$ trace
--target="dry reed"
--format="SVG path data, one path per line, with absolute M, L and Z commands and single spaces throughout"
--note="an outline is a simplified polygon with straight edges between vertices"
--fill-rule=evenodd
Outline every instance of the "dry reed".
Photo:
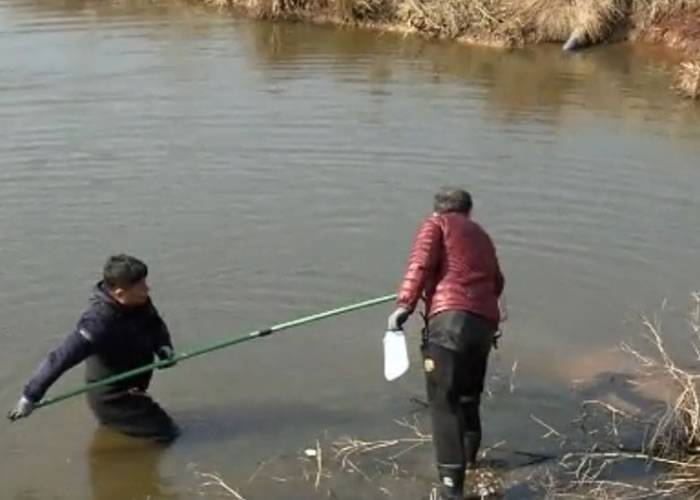
M 648 344 L 644 350 L 622 343 L 622 350 L 634 358 L 638 364 L 640 384 L 646 381 L 661 382 L 672 394 L 658 411 L 634 414 L 603 401 L 584 401 L 581 416 L 576 422 L 581 432 L 575 437 L 567 436 L 541 422 L 549 431 L 546 437 L 555 436 L 566 443 L 570 450 L 560 459 L 558 471 L 549 470 L 540 477 L 540 483 L 548 498 L 626 499 L 659 498 L 700 498 L 700 425 L 700 395 L 698 388 L 700 369 L 683 365 L 669 353 L 658 320 L 643 316 L 643 335 Z M 652 481 L 625 481 L 615 476 L 615 465 L 630 461 L 638 461 L 655 470 Z M 694 293 L 694 305 L 688 322 L 692 336 L 691 346 L 696 356 L 694 362 L 700 362 L 700 293 Z M 637 446 L 631 446 L 622 436 L 626 433 L 633 436 L 642 436 Z

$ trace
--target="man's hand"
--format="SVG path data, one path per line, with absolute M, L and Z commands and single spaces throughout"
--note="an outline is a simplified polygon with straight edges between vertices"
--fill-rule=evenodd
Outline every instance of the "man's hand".
M 499 341 L 502 336 L 502 332 L 499 330 L 493 335 L 492 340 L 492 346 L 496 351 L 499 347 Z
M 162 368 L 168 368 L 173 366 L 177 363 L 173 359 L 175 355 L 174 351 L 172 347 L 167 345 L 163 345 L 156 352 L 156 354 L 161 361 L 170 360 L 170 362 L 162 365 L 158 368 L 164 369 Z
M 409 317 L 412 312 L 403 307 L 399 307 L 388 317 L 387 325 L 388 331 L 398 331 L 403 329 L 403 326 Z
M 21 418 L 26 418 L 31 414 L 36 404 L 24 396 L 22 396 L 16 404 L 14 408 L 7 414 L 7 418 L 12 421 L 15 421 Z

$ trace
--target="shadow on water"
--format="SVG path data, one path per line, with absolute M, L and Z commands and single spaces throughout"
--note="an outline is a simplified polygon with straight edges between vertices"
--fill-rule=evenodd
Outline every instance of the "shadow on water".
M 174 417 L 184 432 L 178 443 L 185 443 L 189 446 L 205 446 L 210 443 L 231 440 L 240 436 L 251 437 L 259 434 L 271 439 L 278 435 L 301 434 L 308 432 L 317 432 L 325 426 L 329 427 L 350 424 L 358 418 L 358 412 L 328 409 L 315 405 L 296 402 L 282 403 L 271 402 L 247 403 L 244 407 L 229 405 L 194 409 L 174 412 Z
M 640 411 L 646 411 L 664 405 L 662 398 L 667 395 L 644 392 L 640 388 L 639 377 L 629 373 L 610 371 L 606 371 L 597 374 L 589 381 L 576 389 L 581 398 L 585 400 L 598 399 L 614 399 L 624 403 L 626 407 Z

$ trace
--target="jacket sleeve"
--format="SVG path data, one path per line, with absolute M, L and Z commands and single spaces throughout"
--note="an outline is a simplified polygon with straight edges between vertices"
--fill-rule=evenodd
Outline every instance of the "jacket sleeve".
M 487 233 L 487 238 L 494 261 L 494 290 L 496 297 L 500 298 L 504 290 L 505 283 L 505 279 L 500 266 L 498 257 L 496 251 L 495 245 L 490 237 Z
M 400 286 L 397 301 L 398 305 L 413 311 L 424 290 L 427 278 L 436 271 L 439 264 L 442 242 L 442 230 L 435 217 L 430 217 L 423 222 L 416 235 L 408 261 L 407 268 Z
M 65 338 L 61 345 L 51 351 L 38 367 L 24 389 L 24 396 L 34 402 L 40 401 L 51 385 L 65 372 L 81 362 L 94 353 L 94 346 L 83 328 L 79 327 Z
M 495 282 L 494 287 L 496 296 L 500 298 L 504 290 L 505 283 L 505 279 L 499 264 L 498 259 L 496 259 Z
M 153 323 L 153 328 L 152 332 L 154 344 L 154 351 L 156 352 L 162 347 L 166 346 L 173 348 L 171 337 L 167 326 L 155 306 L 152 303 L 150 304 Z

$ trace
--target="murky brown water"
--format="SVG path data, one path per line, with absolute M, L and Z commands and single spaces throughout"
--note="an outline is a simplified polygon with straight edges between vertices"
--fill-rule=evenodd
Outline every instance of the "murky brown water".
M 570 380 L 616 369 L 616 358 L 605 353 L 622 338 L 635 335 L 634 313 L 669 298 L 681 314 L 689 291 L 699 288 L 700 208 L 700 108 L 678 100 L 668 91 L 670 56 L 648 48 L 606 47 L 567 58 L 555 46 L 505 53 L 364 32 L 250 22 L 176 3 L 114 3 L 0 0 L 0 405 L 9 409 L 37 361 L 72 327 L 107 253 L 124 250 L 140 255 L 151 264 L 154 295 L 180 347 L 192 346 L 349 302 L 394 291 L 418 219 L 429 210 L 431 192 L 442 183 L 462 183 L 474 192 L 477 216 L 494 233 L 506 273 L 509 320 L 503 347 L 491 367 L 507 378 L 514 359 L 519 361 L 515 393 L 503 390 L 485 404 L 486 444 L 505 439 L 514 448 L 536 450 L 543 430 L 528 418 L 531 412 L 563 425 L 572 413 L 566 390 Z M 423 393 L 419 369 L 393 385 L 382 381 L 380 341 L 388 306 L 299 329 L 195 360 L 158 375 L 152 392 L 186 428 L 182 440 L 161 453 L 98 431 L 81 398 L 47 409 L 18 424 L 0 424 L 0 498 L 5 499 L 191 499 L 199 496 L 197 471 L 218 471 L 248 498 L 313 498 L 313 486 L 304 480 L 282 482 L 303 469 L 296 453 L 320 440 L 348 434 L 369 439 L 403 434 L 392 421 L 416 409 L 408 398 Z M 405 498 L 421 498 L 433 475 L 428 447 L 408 458 L 419 479 L 380 483 Z M 378 485 L 340 479 L 338 498 L 385 498 Z M 260 461 L 284 454 L 274 472 L 261 471 L 249 482 Z M 62 379 L 55 391 L 80 383 L 80 369 Z M 217 499 L 213 488 L 202 496 Z

